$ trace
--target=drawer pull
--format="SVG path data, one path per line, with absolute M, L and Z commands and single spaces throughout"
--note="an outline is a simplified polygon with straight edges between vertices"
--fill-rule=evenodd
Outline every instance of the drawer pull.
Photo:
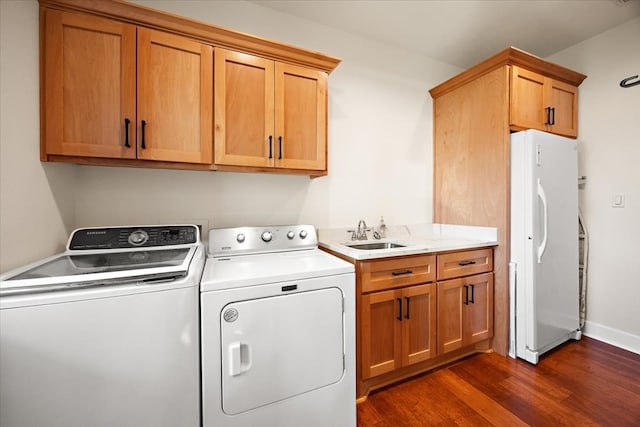
M 390 273 L 394 276 L 406 275 L 407 274 L 411 274 L 414 272 L 411 270 L 404 270 L 406 271 L 394 272 Z
M 467 261 L 462 261 L 457 264 L 460 266 L 465 266 L 472 265 L 476 264 L 476 261 L 472 260 L 465 260 Z

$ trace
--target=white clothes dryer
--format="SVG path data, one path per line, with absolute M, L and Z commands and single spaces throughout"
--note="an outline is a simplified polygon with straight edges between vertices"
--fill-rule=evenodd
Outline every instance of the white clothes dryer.
M 210 230 L 209 251 L 201 283 L 201 316 L 203 425 L 207 427 L 220 426 L 237 427 L 257 426 L 272 427 L 327 426 L 355 427 L 356 423 L 355 381 L 355 277 L 353 265 L 318 249 L 314 226 L 250 227 Z

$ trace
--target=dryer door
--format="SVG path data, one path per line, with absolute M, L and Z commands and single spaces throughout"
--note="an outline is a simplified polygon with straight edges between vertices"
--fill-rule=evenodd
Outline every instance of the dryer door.
M 230 303 L 221 310 L 222 402 L 223 410 L 226 414 L 233 415 L 295 396 L 340 381 L 344 371 L 344 348 L 343 295 L 339 288 L 327 288 L 318 290 Z

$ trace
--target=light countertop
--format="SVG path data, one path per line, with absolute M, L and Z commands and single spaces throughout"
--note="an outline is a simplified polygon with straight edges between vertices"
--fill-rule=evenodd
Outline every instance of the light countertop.
M 426 254 L 445 251 L 470 249 L 497 245 L 498 241 L 497 228 L 442 224 L 426 223 L 424 224 L 410 225 L 388 226 L 384 238 L 378 240 L 373 237 L 373 231 L 367 233 L 368 240 L 351 240 L 352 233 L 346 230 L 352 230 L 353 228 L 318 229 L 319 246 L 330 250 L 355 260 L 362 260 L 411 255 Z M 378 242 L 390 242 L 404 245 L 404 247 L 384 249 L 365 250 L 352 248 L 348 245 Z

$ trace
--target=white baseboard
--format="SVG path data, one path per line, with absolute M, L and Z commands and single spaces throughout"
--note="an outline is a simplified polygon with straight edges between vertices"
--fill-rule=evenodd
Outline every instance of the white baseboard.
M 640 336 L 634 335 L 627 332 L 605 326 L 592 322 L 586 321 L 583 333 L 585 335 L 606 343 L 635 353 L 640 355 Z

